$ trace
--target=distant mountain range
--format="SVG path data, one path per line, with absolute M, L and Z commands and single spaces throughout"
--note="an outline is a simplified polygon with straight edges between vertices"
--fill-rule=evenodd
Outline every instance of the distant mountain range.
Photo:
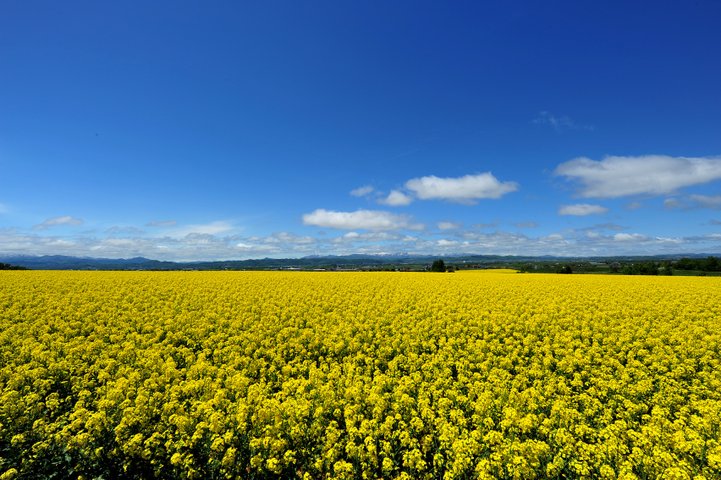
M 0 263 L 4 263 L 39 270 L 261 270 L 284 269 L 358 269 L 417 268 L 430 264 L 434 259 L 443 258 L 449 264 L 478 266 L 479 267 L 511 265 L 527 262 L 603 262 L 645 260 L 671 260 L 683 258 L 701 258 L 709 256 L 721 256 L 717 254 L 684 254 L 640 256 L 585 257 L 525 256 L 471 255 L 417 255 L 401 253 L 388 255 L 376 255 L 312 256 L 280 259 L 270 258 L 243 260 L 181 262 L 155 260 L 142 257 L 123 259 L 80 257 L 53 255 L 39 256 L 9 255 L 0 255 Z

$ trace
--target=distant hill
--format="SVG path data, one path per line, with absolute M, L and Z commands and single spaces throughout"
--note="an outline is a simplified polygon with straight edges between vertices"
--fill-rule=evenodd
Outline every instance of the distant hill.
M 526 256 L 472 255 L 417 255 L 400 253 L 391 255 L 377 255 L 309 256 L 301 258 L 269 258 L 242 260 L 179 262 L 154 260 L 143 257 L 121 259 L 48 255 L 44 256 L 0 255 L 0 262 L 35 270 L 234 270 L 317 269 L 422 269 L 436 259 L 444 258 L 448 264 L 464 267 L 484 268 L 516 265 L 531 262 L 623 262 L 657 260 L 677 260 L 681 258 L 703 258 L 713 254 L 688 254 L 644 256 L 582 257 Z

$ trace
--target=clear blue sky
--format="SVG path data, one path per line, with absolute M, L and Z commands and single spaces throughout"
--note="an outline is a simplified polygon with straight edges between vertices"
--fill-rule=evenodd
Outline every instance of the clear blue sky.
M 381 252 L 590 255 L 721 252 L 721 4 L 713 1 L 675 2 L 500 1 L 494 2 L 395 1 L 119 2 L 5 0 L 0 7 L 0 254 L 63 254 L 108 257 L 144 256 L 163 259 L 221 259 Z

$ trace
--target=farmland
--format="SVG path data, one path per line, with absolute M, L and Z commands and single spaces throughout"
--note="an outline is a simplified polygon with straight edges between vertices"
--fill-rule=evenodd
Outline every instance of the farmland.
M 106 478 L 120 475 L 137 478 L 429 478 L 624 478 L 721 479 L 721 285 L 718 278 L 523 274 L 506 271 L 433 273 L 243 272 L 36 272 L 0 271 L 0 478 Z

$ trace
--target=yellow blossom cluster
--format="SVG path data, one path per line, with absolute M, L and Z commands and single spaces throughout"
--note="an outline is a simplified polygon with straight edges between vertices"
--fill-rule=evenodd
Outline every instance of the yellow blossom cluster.
M 0 478 L 126 478 L 553 479 L 721 479 L 721 285 L 716 278 L 517 274 L 512 272 L 405 273 L 275 272 L 0 272 Z

